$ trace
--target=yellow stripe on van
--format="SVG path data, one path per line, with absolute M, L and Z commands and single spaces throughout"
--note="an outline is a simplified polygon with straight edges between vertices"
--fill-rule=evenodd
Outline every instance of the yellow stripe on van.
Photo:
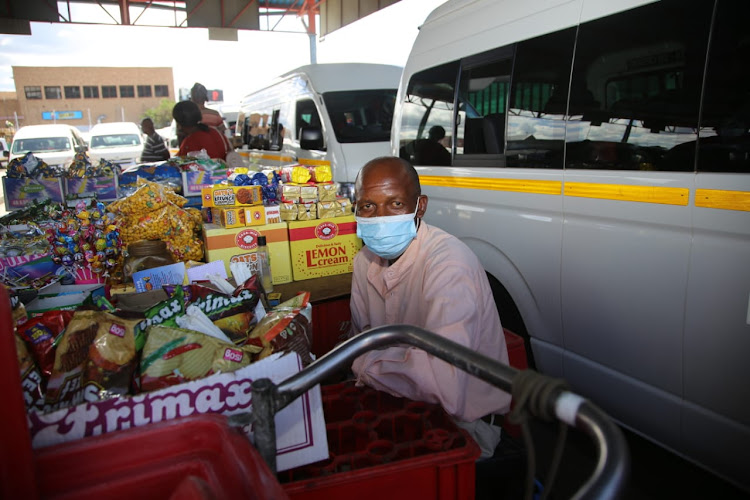
M 696 189 L 695 206 L 699 207 L 743 211 L 750 211 L 750 192 L 721 190 L 705 189 Z
M 420 184 L 425 185 L 443 187 L 461 188 L 532 193 L 537 194 L 560 195 L 562 192 L 562 181 L 556 181 L 534 180 L 525 179 L 519 180 L 505 179 L 432 176 L 424 176 L 420 175 Z
M 244 157 L 248 158 L 252 157 L 253 158 L 261 159 L 278 161 L 291 162 L 295 161 L 293 157 L 277 155 L 260 153 L 252 151 L 238 150 L 237 153 Z
M 660 187 L 656 186 L 642 186 L 610 184 L 566 182 L 564 186 L 564 195 L 569 196 L 624 201 L 687 206 L 689 201 L 689 189 L 685 188 Z
M 330 166 L 331 162 L 327 160 L 312 159 L 304 158 L 298 158 L 297 160 L 299 164 L 310 166 Z

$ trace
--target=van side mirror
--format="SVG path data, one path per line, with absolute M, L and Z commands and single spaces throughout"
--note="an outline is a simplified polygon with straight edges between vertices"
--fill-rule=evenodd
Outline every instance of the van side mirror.
M 84 145 L 79 145 L 81 146 L 76 146 L 75 149 L 76 153 L 84 153 L 84 152 L 88 151 L 88 146 Z
M 323 133 L 320 127 L 311 126 L 309 127 L 302 127 L 300 130 L 300 148 L 308 150 L 323 150 L 324 146 Z
M 5 158 L 9 158 L 10 152 L 9 150 L 3 150 L 3 152 L 2 153 Z

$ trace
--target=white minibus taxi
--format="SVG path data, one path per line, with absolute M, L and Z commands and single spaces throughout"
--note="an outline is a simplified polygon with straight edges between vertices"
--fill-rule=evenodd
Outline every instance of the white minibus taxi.
M 245 147 L 240 153 L 251 158 L 260 159 L 261 164 L 300 163 L 310 165 L 331 165 L 333 180 L 345 184 L 353 183 L 360 168 L 372 158 L 389 154 L 394 102 L 402 68 L 395 66 L 375 64 L 338 63 L 307 65 L 288 72 L 267 87 L 249 94 L 241 101 L 236 131 Z
M 750 34 L 750 3 L 727 0 L 504 0 L 450 0 L 433 11 L 420 30 L 403 72 L 394 117 L 391 152 L 415 163 L 429 206 L 425 220 L 456 235 L 475 251 L 490 276 L 503 325 L 526 336 L 538 371 L 567 379 L 574 390 L 591 398 L 622 424 L 747 489 L 750 485 L 750 206 Z

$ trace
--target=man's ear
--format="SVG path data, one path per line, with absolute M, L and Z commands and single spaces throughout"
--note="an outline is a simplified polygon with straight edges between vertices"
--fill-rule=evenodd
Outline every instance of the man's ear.
M 425 195 L 421 195 L 419 199 L 418 198 L 418 203 L 416 217 L 421 219 L 424 215 L 426 211 L 428 203 L 428 197 Z

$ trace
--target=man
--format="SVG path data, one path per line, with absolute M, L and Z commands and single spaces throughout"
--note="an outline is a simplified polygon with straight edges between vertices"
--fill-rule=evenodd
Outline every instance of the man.
M 142 120 L 141 125 L 142 132 L 147 135 L 147 140 L 144 146 L 141 158 L 141 162 L 155 162 L 169 159 L 170 154 L 165 145 L 164 139 L 155 131 L 154 124 L 150 118 L 146 118 Z
M 428 202 L 427 196 L 422 195 L 417 171 L 407 162 L 397 157 L 381 157 L 368 162 L 360 172 L 355 184 L 356 196 L 357 233 L 367 245 L 355 256 L 351 297 L 352 327 L 353 333 L 388 324 L 411 324 L 436 333 L 503 363 L 508 364 L 507 349 L 497 310 L 484 269 L 472 251 L 455 237 L 422 221 Z M 510 395 L 421 350 L 405 345 L 369 352 L 357 358 L 352 367 L 358 382 L 405 398 L 441 404 L 460 426 L 468 430 L 481 447 L 483 458 L 491 456 L 500 438 L 500 427 L 487 422 L 492 415 L 506 413 L 509 409 Z

